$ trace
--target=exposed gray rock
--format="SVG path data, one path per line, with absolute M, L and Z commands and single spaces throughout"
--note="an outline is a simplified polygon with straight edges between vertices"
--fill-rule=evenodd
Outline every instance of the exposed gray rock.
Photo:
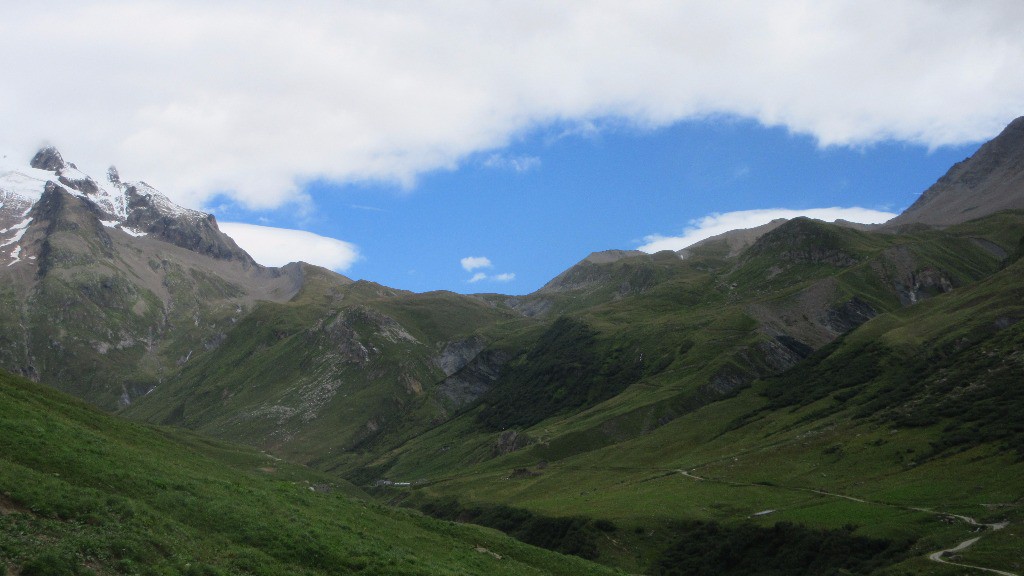
M 498 378 L 502 368 L 511 358 L 510 354 L 497 350 L 484 350 L 477 355 L 460 370 L 445 379 L 435 387 L 443 402 L 451 408 L 456 410 L 472 403 L 479 399 L 491 389 Z
M 534 296 L 524 297 L 513 297 L 505 299 L 504 304 L 521 315 L 532 318 L 542 317 L 546 315 L 553 309 L 554 305 L 553 301 L 547 298 Z
M 748 386 L 753 379 L 750 376 L 730 367 L 727 367 L 720 370 L 711 376 L 707 385 L 710 390 L 721 396 L 729 395 L 735 391 Z
M 898 279 L 894 286 L 902 305 L 908 306 L 936 295 L 952 291 L 955 287 L 952 280 L 944 271 L 934 268 L 928 267 L 910 274 L 909 278 Z
M 81 178 L 75 179 L 69 178 L 63 174 L 59 174 L 58 181 L 69 188 L 88 194 L 94 195 L 99 193 L 99 187 L 96 182 L 89 178 Z
M 636 250 L 606 250 L 604 251 L 594 252 L 587 256 L 583 261 L 595 264 L 603 264 L 612 263 L 627 258 L 648 256 L 646 253 Z
M 682 259 L 717 245 L 723 246 L 725 250 L 725 256 L 730 257 L 738 255 L 750 246 L 763 235 L 775 229 L 788 221 L 784 218 L 779 218 L 757 227 L 746 229 L 733 230 L 707 238 L 692 245 L 676 252 Z
M 982 146 L 974 155 L 955 165 L 933 185 L 929 188 L 904 212 L 884 225 L 885 229 L 895 231 L 909 225 L 922 224 L 937 226 L 945 226 L 964 222 L 1008 209 L 1024 209 L 1024 116 L 1013 121 L 995 138 Z
M 492 450 L 493 456 L 499 456 L 510 453 L 528 446 L 534 442 L 530 437 L 515 430 L 505 430 L 499 434 L 498 438 Z
M 466 364 L 480 353 L 486 347 L 486 339 L 475 335 L 465 339 L 447 343 L 439 354 L 433 358 L 434 364 L 444 372 L 445 376 L 451 376 L 463 368 Z
M 826 312 L 826 325 L 835 335 L 840 335 L 850 331 L 876 316 L 878 312 L 865 301 L 855 296 L 851 300 L 830 308 Z
M 1009 257 L 1009 253 L 999 245 L 984 238 L 971 238 L 973 243 L 1001 261 L 1006 259 Z
M 792 367 L 812 353 L 813 349 L 800 341 L 787 335 L 779 335 L 773 339 L 760 342 L 755 346 L 762 358 L 762 362 L 766 365 L 767 370 L 765 375 L 779 373 Z
M 125 226 L 147 233 L 167 242 L 216 259 L 240 261 L 254 267 L 259 265 L 228 236 L 219 230 L 214 215 L 191 211 L 176 214 L 168 211 L 162 204 L 165 199 L 156 194 L 133 185 L 127 187 L 125 191 L 128 213 L 125 222 Z
M 55 147 L 49 146 L 41 149 L 35 154 L 31 160 L 30 165 L 33 168 L 55 172 L 66 167 L 65 163 L 59 152 Z

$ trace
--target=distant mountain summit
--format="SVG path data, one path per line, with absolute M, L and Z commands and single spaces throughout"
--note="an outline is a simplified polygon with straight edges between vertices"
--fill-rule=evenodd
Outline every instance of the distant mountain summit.
M 919 197 L 917 201 L 901 214 L 884 225 L 889 228 L 912 224 L 923 224 L 935 226 L 947 226 L 983 217 L 1006 209 L 1024 209 L 1024 117 L 1020 117 L 1009 124 L 997 137 L 983 145 L 974 155 L 956 164 L 942 177 Z
M 218 346 L 227 330 L 259 300 L 287 301 L 304 285 L 308 273 L 330 275 L 339 282 L 349 282 L 344 277 L 297 263 L 280 269 L 261 267 L 217 226 L 214 216 L 179 206 L 145 182 L 125 182 L 112 166 L 104 179 L 94 178 L 63 158 L 58 149 L 46 146 L 27 159 L 8 154 L 0 158 L 0 327 L 0 367 L 79 395 L 107 408 L 128 404 L 198 353 Z
M 44 147 L 34 155 L 26 167 L 6 156 L 0 164 L 0 244 L 15 261 L 26 246 L 21 246 L 21 238 L 30 221 L 39 217 L 29 214 L 30 208 L 38 203 L 53 205 L 54 200 L 46 195 L 67 194 L 87 202 L 104 227 L 118 230 L 134 237 L 149 236 L 217 259 L 241 261 L 251 266 L 256 264 L 232 239 L 220 231 L 213 215 L 181 207 L 145 182 L 122 182 L 116 167 L 111 167 L 102 183 L 81 171 L 73 164 L 66 163 L 59 151 L 53 147 Z

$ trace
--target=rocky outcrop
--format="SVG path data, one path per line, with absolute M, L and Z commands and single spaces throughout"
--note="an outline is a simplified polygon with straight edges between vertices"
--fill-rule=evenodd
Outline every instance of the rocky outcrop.
M 55 172 L 67 167 L 60 153 L 55 147 L 49 146 L 41 149 L 34 155 L 30 162 L 30 166 L 33 168 Z
M 100 189 L 96 182 L 89 178 L 72 179 L 64 175 L 59 175 L 58 181 L 69 188 L 79 191 L 85 194 L 90 194 L 94 195 L 99 193 Z
M 857 297 L 854 297 L 848 301 L 831 307 L 825 313 L 825 325 L 836 335 L 840 335 L 850 331 L 866 322 L 879 313 L 865 301 Z
M 247 253 L 240 248 L 229 236 L 220 231 L 213 215 L 178 208 L 172 205 L 167 199 L 150 188 L 137 185 L 129 185 L 125 191 L 127 210 L 125 226 L 154 236 L 167 242 L 216 259 L 240 261 L 252 266 L 258 266 Z
M 29 214 L 33 222 L 46 228 L 44 233 L 38 240 L 39 246 L 29 243 L 29 252 L 38 254 L 38 275 L 43 276 L 54 267 L 65 265 L 82 265 L 92 263 L 98 258 L 113 258 L 113 243 L 108 233 L 100 223 L 101 215 L 94 205 L 72 195 L 60 185 L 51 181 L 46 183 L 44 192 Z
M 944 271 L 931 267 L 927 267 L 909 274 L 908 278 L 899 279 L 893 284 L 902 305 L 908 306 L 939 294 L 952 291 L 955 287 L 952 280 Z
M 554 303 L 551 299 L 536 295 L 532 295 L 527 297 L 509 297 L 505 299 L 503 303 L 509 308 L 524 316 L 532 318 L 539 318 L 548 315 L 554 308 Z
M 896 246 L 886 250 L 881 261 L 874 265 L 876 272 L 886 277 L 891 284 L 902 306 L 908 306 L 942 293 L 950 292 L 958 283 L 949 273 L 933 266 L 924 266 L 917 255 L 906 246 Z
M 486 340 L 479 336 L 472 336 L 468 338 L 447 343 L 438 355 L 432 359 L 434 364 L 443 371 L 446 377 L 455 374 L 480 353 L 486 347 Z
M 480 398 L 490 390 L 499 377 L 502 367 L 511 359 L 512 355 L 503 351 L 490 349 L 482 351 L 455 373 L 447 377 L 436 386 L 436 390 L 442 403 L 452 410 L 457 410 L 474 402 Z
M 519 450 L 534 443 L 530 437 L 515 430 L 505 430 L 500 433 L 496 442 L 492 449 L 492 456 L 501 456 Z

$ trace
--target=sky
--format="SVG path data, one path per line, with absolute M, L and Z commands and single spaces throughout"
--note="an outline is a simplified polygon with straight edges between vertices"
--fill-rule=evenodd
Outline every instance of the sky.
M 674 2 L 642 1 L 395 2 L 381 1 L 68 1 L 5 6 L 0 26 L 0 146 L 30 155 L 42 144 L 56 145 L 67 159 L 95 176 L 116 164 L 124 180 L 145 180 L 182 205 L 213 212 L 223 228 L 262 263 L 275 266 L 300 258 L 348 275 L 414 291 L 529 293 L 592 251 L 611 249 L 674 250 L 714 233 L 805 213 L 825 220 L 883 221 L 903 209 L 948 169 L 1024 111 L 1024 4 L 1016 0 L 889 0 Z

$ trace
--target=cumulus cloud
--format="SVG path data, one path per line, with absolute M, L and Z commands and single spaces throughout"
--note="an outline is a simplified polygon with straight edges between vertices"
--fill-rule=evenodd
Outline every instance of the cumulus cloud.
M 469 283 L 476 283 L 481 281 L 508 282 L 515 278 L 515 274 L 507 272 L 491 275 L 484 272 L 476 272 L 466 281 Z M 460 262 L 464 270 L 470 272 L 482 268 L 491 268 L 494 266 L 488 257 L 467 257 L 462 258 Z
M 472 271 L 479 268 L 489 268 L 493 266 L 488 257 L 465 257 L 460 260 L 461 265 L 465 271 Z
M 305 231 L 231 222 L 222 222 L 218 224 L 221 230 L 230 236 L 260 264 L 278 267 L 299 260 L 338 271 L 345 271 L 360 258 L 358 247 L 351 243 Z
M 751 228 L 759 226 L 780 218 L 790 219 L 801 216 L 832 222 L 839 219 L 866 224 L 882 223 L 897 215 L 893 213 L 857 207 L 832 207 L 802 210 L 782 209 L 760 209 L 711 214 L 691 221 L 689 226 L 678 236 L 651 235 L 644 238 L 645 243 L 637 249 L 645 252 L 652 253 L 663 250 L 677 251 L 707 238 L 733 230 Z
M 384 180 L 410 185 L 425 171 L 453 167 L 472 154 L 498 152 L 522 133 L 545 125 L 595 130 L 608 121 L 653 128 L 682 120 L 723 114 L 749 118 L 816 137 L 822 145 L 858 145 L 891 138 L 933 146 L 988 138 L 1024 109 L 1024 35 L 1020 34 L 1024 3 L 1014 0 L 834 0 L 704 2 L 595 0 L 558 2 L 335 2 L 319 0 L 288 2 L 117 0 L 89 2 L 10 3 L 0 21 L 0 119 L 6 144 L 29 151 L 47 139 L 95 174 L 114 162 L 128 178 L 144 178 L 185 205 L 200 206 L 221 194 L 256 209 L 303 201 L 302 184 L 319 178 L 341 182 Z

